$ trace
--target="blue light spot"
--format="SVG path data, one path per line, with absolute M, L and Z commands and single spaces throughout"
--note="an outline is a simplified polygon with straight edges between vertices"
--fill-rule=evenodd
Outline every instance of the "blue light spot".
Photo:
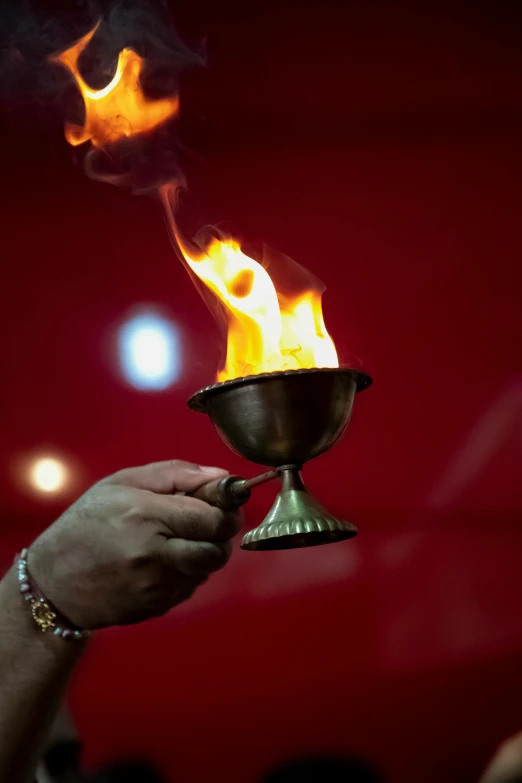
M 143 314 L 130 319 L 121 329 L 119 337 L 120 359 L 123 372 L 128 381 L 136 388 L 142 390 L 162 390 L 174 383 L 178 379 L 180 372 L 180 351 L 179 336 L 173 324 L 154 314 Z

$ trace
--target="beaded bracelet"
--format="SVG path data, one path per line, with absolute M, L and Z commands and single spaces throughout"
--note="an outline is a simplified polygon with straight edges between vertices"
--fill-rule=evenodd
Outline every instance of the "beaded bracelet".
M 89 636 L 91 631 L 76 629 L 62 617 L 57 624 L 59 613 L 43 595 L 34 581 L 29 575 L 27 561 L 28 550 L 25 548 L 16 558 L 18 569 L 18 577 L 20 592 L 25 601 L 29 602 L 32 616 L 36 624 L 43 633 L 51 631 L 54 635 L 67 640 L 80 640 Z

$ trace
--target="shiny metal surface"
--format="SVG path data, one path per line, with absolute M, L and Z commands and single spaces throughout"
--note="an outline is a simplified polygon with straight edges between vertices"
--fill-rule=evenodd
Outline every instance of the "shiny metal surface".
M 291 371 L 253 376 L 215 384 L 196 393 L 187 403 L 191 409 L 208 414 L 222 437 L 231 449 L 252 462 L 270 466 L 276 469 L 249 480 L 233 476 L 197 489 L 198 496 L 210 503 L 225 508 L 237 507 L 248 499 L 251 488 L 281 475 L 282 487 L 265 521 L 244 536 L 241 547 L 247 550 L 291 549 L 330 543 L 353 537 L 358 533 L 355 525 L 332 516 L 308 493 L 301 479 L 299 470 L 303 463 L 318 456 L 335 444 L 344 432 L 349 421 L 356 392 L 366 388 L 373 382 L 369 376 L 356 370 L 327 368 Z
M 327 368 L 281 372 L 247 377 L 213 385 L 194 395 L 188 402 L 189 407 L 208 414 L 226 443 L 237 453 L 252 462 L 275 467 L 290 463 L 301 464 L 321 454 L 332 446 L 344 432 L 351 414 L 355 393 L 370 385 L 372 378 L 356 370 Z
M 282 474 L 282 486 L 269 513 L 263 522 L 244 536 L 241 545 L 242 549 L 254 551 L 292 549 L 332 543 L 354 537 L 358 531 L 356 526 L 329 514 L 307 491 L 297 470 L 284 470 Z

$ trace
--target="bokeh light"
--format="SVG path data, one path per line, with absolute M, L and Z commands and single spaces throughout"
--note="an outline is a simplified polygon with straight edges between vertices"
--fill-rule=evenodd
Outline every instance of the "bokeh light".
M 180 350 L 178 332 L 173 324 L 155 314 L 141 314 L 130 319 L 120 330 L 119 343 L 121 367 L 126 378 L 135 388 L 142 390 L 163 390 L 176 381 L 180 372 Z
M 67 482 L 68 474 L 66 467 L 61 461 L 50 457 L 37 459 L 32 465 L 30 471 L 30 480 L 34 488 L 41 492 L 50 493 L 56 493 L 63 489 Z

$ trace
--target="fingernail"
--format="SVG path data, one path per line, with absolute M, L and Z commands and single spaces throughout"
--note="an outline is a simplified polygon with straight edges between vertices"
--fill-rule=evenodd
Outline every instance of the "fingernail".
M 224 468 L 205 466 L 200 466 L 200 470 L 204 472 L 212 473 L 219 472 L 224 472 Z

